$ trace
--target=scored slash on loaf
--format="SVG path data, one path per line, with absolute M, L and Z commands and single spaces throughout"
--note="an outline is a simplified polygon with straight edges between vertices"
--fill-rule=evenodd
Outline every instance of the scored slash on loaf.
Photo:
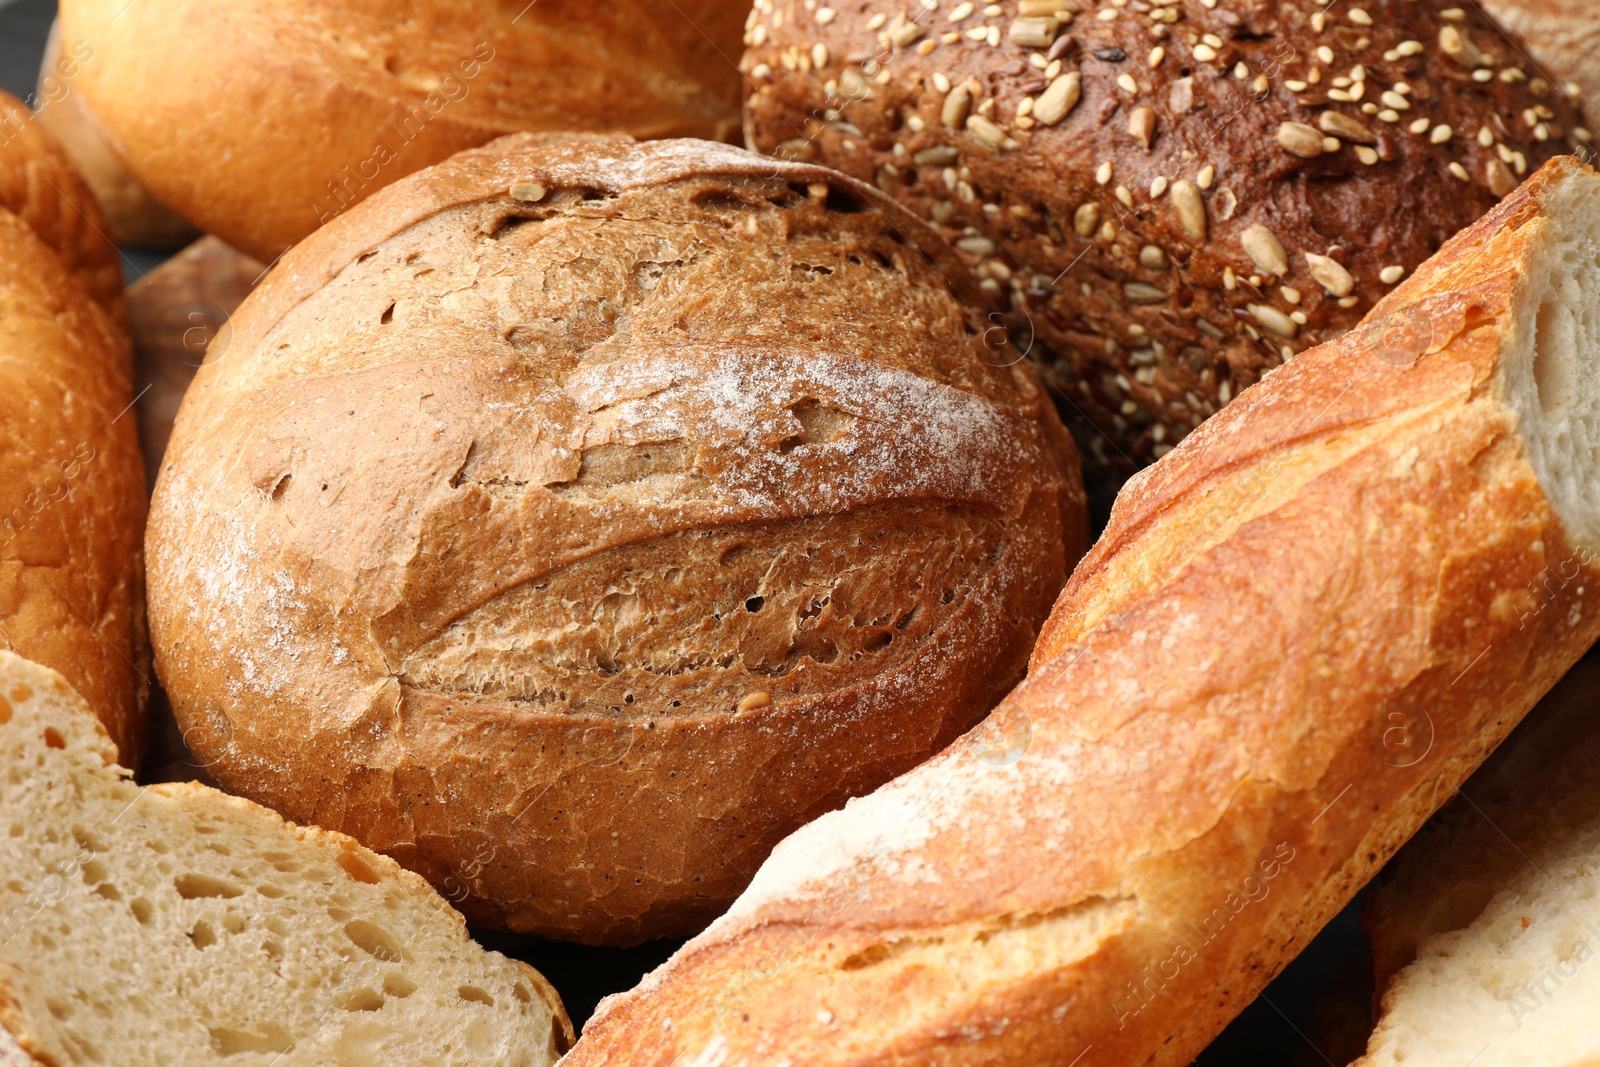
M 1600 436 L 1600 175 L 1560 159 L 1439 253 L 1353 332 L 1280 368 L 1125 489 L 1105 534 L 1075 572 L 1037 646 L 1030 675 L 975 734 L 869 796 L 818 819 L 782 842 L 732 909 L 631 992 L 602 1002 L 566 1067 L 1053 1063 L 1185 1065 L 1294 957 L 1600 635 L 1600 495 L 1591 465 Z

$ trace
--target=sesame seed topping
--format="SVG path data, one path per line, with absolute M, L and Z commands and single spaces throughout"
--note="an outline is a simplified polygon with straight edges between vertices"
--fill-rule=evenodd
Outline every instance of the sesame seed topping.
M 510 198 L 523 202 L 537 202 L 543 200 L 547 194 L 547 188 L 542 184 L 534 182 L 519 182 L 512 185 L 509 190 Z
M 1400 282 L 1406 276 L 1406 270 L 1403 266 L 1395 265 L 1391 265 L 1382 269 L 1379 276 L 1381 281 L 1385 284 L 1390 285 L 1394 285 Z
M 1327 256 L 1315 254 L 1307 254 L 1308 271 L 1312 278 L 1331 296 L 1341 298 L 1348 296 L 1353 290 L 1355 282 L 1351 273 L 1335 260 Z

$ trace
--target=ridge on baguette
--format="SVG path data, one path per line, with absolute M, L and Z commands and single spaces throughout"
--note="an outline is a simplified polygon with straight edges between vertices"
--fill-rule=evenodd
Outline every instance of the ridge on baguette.
M 779 845 L 735 907 L 631 993 L 604 1000 L 566 1066 L 921 1064 L 1187 1065 L 1418 827 L 1600 634 L 1600 572 L 1585 549 L 1600 487 L 1584 423 L 1599 343 L 1583 305 L 1600 301 L 1600 278 L 1581 269 L 1600 218 L 1600 177 L 1570 158 L 1550 165 L 1381 303 L 1362 327 L 1279 368 L 1127 487 L 1104 538 L 1073 576 L 1024 682 L 981 727 L 923 766 L 807 826 Z M 1541 583 L 1564 560 L 1575 579 Z M 1015 741 L 997 759 L 996 732 Z

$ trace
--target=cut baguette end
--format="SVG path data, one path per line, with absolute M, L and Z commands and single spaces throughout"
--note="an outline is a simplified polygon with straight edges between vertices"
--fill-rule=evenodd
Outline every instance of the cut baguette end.
M 461 918 L 419 878 L 341 835 L 293 825 L 250 802 L 193 783 L 139 788 L 114 761 L 114 749 L 87 706 L 58 674 L 6 651 L 0 656 L 0 984 L 0 1064 L 225 1064 L 235 1067 L 376 1063 L 550 1065 L 570 1041 L 571 1027 L 552 989 L 522 965 L 474 945 Z
M 1600 467 L 1600 299 L 1600 175 L 1570 159 L 1550 164 L 1527 192 L 1543 209 L 1526 227 L 1531 229 L 1505 336 L 1501 368 L 1502 402 L 1515 413 L 1521 437 L 1545 493 L 1575 546 L 1591 551 L 1600 550 L 1600 484 L 1593 475 Z

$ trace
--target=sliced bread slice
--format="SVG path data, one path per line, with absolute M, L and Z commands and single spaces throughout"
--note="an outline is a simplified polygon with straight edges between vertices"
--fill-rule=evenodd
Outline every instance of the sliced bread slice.
M 1363 917 L 1371 939 L 1383 1013 L 1360 1067 L 1591 1067 L 1600 1058 L 1600 831 L 1600 657 L 1580 662 L 1460 793 L 1396 858 L 1367 899 Z
M 137 786 L 115 762 L 115 750 L 89 708 L 57 673 L 8 652 L 0 652 L 0 1066 L 226 1064 L 232 1067 L 383 1064 L 548 1067 L 571 1042 L 571 1026 L 555 993 L 535 970 L 473 944 L 462 918 L 420 878 L 339 834 L 293 825 L 253 803 L 195 784 Z

